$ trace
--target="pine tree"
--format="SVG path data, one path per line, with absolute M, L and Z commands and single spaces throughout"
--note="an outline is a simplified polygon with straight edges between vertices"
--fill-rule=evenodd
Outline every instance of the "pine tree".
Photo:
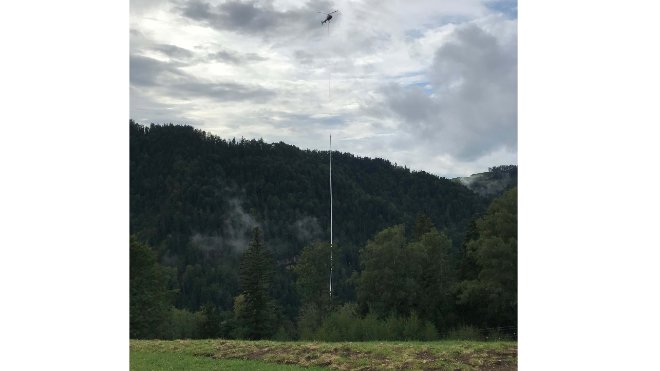
M 242 336 L 251 339 L 259 339 L 272 335 L 275 324 L 275 307 L 269 291 L 273 273 L 274 263 L 272 258 L 261 242 L 260 229 L 255 227 L 253 240 L 243 256 L 240 267 L 240 281 L 242 293 L 244 299 L 236 313 L 238 324 L 241 328 L 239 332 Z

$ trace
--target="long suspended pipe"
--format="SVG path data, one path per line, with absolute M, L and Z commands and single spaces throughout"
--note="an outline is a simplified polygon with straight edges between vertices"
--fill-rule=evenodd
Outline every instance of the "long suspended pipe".
M 331 70 L 332 69 L 328 68 L 328 101 L 330 101 L 330 93 L 331 75 Z M 327 25 L 328 35 L 328 39 L 329 41 L 330 24 L 329 20 Z
M 331 173 L 332 158 L 331 135 L 330 136 L 330 149 L 329 153 L 330 163 L 329 162 L 330 172 L 329 182 L 330 190 L 330 277 L 329 292 L 331 298 L 332 296 L 332 286 L 333 264 L 333 241 L 332 218 L 333 220 L 332 213 L 332 171 Z

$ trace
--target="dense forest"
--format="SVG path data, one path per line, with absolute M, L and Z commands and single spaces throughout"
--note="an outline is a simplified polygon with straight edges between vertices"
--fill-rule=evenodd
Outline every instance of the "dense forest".
M 329 228 L 328 151 L 302 150 L 284 143 L 266 143 L 262 140 L 224 139 L 185 125 L 144 126 L 130 121 L 131 336 L 135 338 L 190 338 L 201 337 L 354 340 L 416 338 L 432 339 L 452 333 L 480 337 L 485 329 L 507 330 L 516 327 L 517 198 L 514 181 L 493 195 L 480 195 L 458 182 L 392 164 L 388 160 L 357 157 L 348 153 L 333 152 L 333 296 L 329 296 Z M 515 165 L 490 169 L 493 174 L 517 172 Z

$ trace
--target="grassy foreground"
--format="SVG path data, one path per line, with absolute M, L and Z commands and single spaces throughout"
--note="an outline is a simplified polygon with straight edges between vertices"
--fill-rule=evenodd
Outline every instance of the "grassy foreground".
M 231 370 L 235 369 L 250 370 L 296 370 L 300 367 L 281 368 L 276 364 L 307 367 L 314 369 L 369 370 L 517 370 L 517 343 L 509 341 L 491 342 L 460 341 L 418 342 L 338 342 L 334 343 L 220 340 L 176 340 L 172 341 L 152 340 L 131 340 L 131 370 Z M 233 365 L 228 360 L 242 361 L 247 363 Z
M 320 371 L 328 369 L 315 367 L 311 368 L 305 368 L 300 366 L 275 364 L 258 361 L 230 359 L 216 359 L 179 353 L 167 353 L 135 352 L 131 351 L 130 371 L 176 371 L 238 371 L 249 370 L 262 371 Z

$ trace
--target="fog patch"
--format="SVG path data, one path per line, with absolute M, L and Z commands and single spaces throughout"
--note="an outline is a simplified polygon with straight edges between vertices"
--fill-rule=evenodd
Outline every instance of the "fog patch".
M 263 229 L 253 216 L 246 212 L 243 208 L 240 200 L 236 198 L 233 198 L 228 201 L 230 208 L 229 212 L 225 215 L 225 219 L 223 227 L 223 231 L 224 243 L 233 248 L 234 251 L 241 252 L 247 249 L 249 244 L 252 239 L 253 229 L 257 227 Z
M 191 236 L 190 242 L 195 246 L 201 250 L 205 252 L 214 251 L 221 251 L 225 245 L 224 240 L 222 236 L 214 235 L 203 235 L 199 233 L 196 233 Z
M 517 177 L 511 174 L 503 174 L 499 176 L 495 176 L 490 172 L 474 174 L 468 177 L 461 177 L 454 179 L 465 186 L 469 189 L 478 194 L 486 197 L 500 194 L 507 189 L 516 185 Z
M 292 224 L 291 228 L 296 237 L 299 241 L 303 243 L 307 243 L 319 238 L 321 236 L 322 230 L 320 226 L 316 217 L 307 216 L 297 220 Z
M 241 253 L 246 250 L 253 237 L 253 230 L 257 227 L 262 228 L 254 217 L 244 210 L 241 200 L 237 198 L 232 198 L 227 201 L 228 209 L 223 216 L 223 224 L 221 230 L 217 233 L 204 234 L 200 233 L 194 233 L 190 239 L 190 243 L 196 247 L 207 256 L 221 254 L 226 252 Z

